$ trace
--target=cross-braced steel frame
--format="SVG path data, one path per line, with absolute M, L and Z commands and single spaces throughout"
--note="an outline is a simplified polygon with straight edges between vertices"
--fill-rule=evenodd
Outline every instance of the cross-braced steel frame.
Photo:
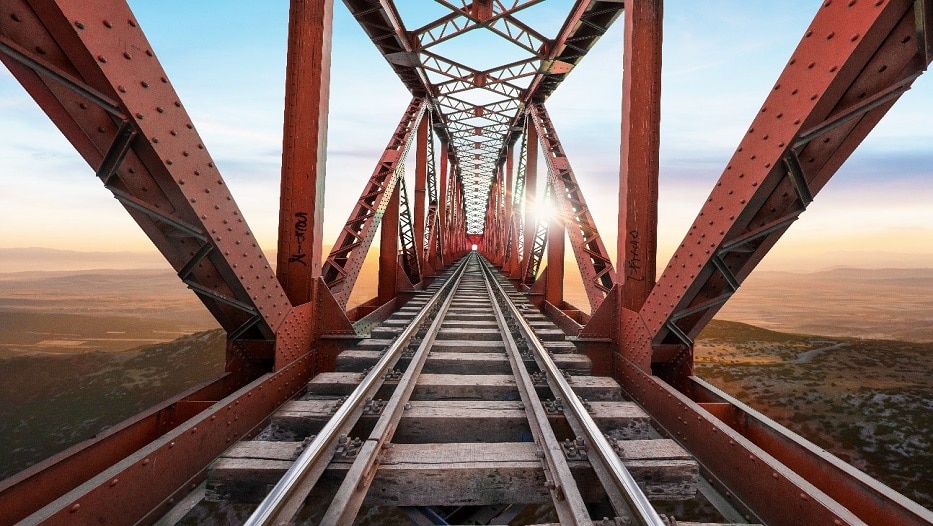
M 321 253 L 333 0 L 290 0 L 278 261 L 275 271 L 263 254 L 134 15 L 123 0 L 0 0 L 0 58 L 229 334 L 227 373 L 1 483 L 0 524 L 25 519 L 61 523 L 109 521 L 152 521 L 203 475 L 205 466 L 232 442 L 247 434 L 316 372 L 332 369 L 335 352 L 357 335 L 353 324 L 382 319 L 410 292 L 424 288 L 435 271 L 477 246 L 567 332 L 574 335 L 599 372 L 613 375 L 669 435 L 683 443 L 697 458 L 710 480 L 751 516 L 773 524 L 922 523 L 930 513 L 693 376 L 693 340 L 881 118 L 933 59 L 933 10 L 925 0 L 825 0 L 661 277 L 656 276 L 657 192 L 661 80 L 662 0 L 576 0 L 557 34 L 546 35 L 522 17 L 545 0 L 434 0 L 445 12 L 435 20 L 410 29 L 392 0 L 344 0 L 347 7 L 413 96 L 327 257 Z M 614 266 L 545 105 L 549 96 L 624 11 L 625 37 L 618 240 Z M 442 44 L 479 31 L 521 51 L 524 58 L 480 69 L 442 54 Z M 380 225 L 378 296 L 347 311 L 347 303 Z M 591 315 L 563 301 L 564 236 L 582 273 Z M 560 210 L 559 218 L 539 223 L 533 214 L 540 183 Z M 413 209 L 405 191 L 404 160 L 413 142 L 416 152 Z M 545 179 L 538 180 L 539 158 L 544 157 Z

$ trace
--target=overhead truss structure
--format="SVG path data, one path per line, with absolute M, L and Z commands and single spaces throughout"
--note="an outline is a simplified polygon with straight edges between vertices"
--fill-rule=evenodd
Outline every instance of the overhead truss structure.
M 578 0 L 558 34 L 546 35 L 535 29 L 533 20 L 541 21 L 534 10 L 544 0 L 483 0 L 455 2 L 440 0 L 433 6 L 429 3 L 413 5 L 408 9 L 439 11 L 437 18 L 418 27 L 409 27 L 392 1 L 346 0 L 346 4 L 380 51 L 412 93 L 429 99 L 437 109 L 459 163 L 464 186 L 467 230 L 469 234 L 482 234 L 490 185 L 498 167 L 504 160 L 508 144 L 514 143 L 520 133 L 524 107 L 531 102 L 545 100 L 623 11 L 623 3 L 618 1 Z M 499 48 L 508 47 L 507 62 L 475 67 L 442 52 L 445 44 L 458 38 Z
M 433 273 L 476 247 L 510 276 L 592 359 L 594 367 L 614 376 L 664 431 L 694 453 L 712 483 L 751 518 L 774 524 L 908 524 L 932 522 L 927 511 L 692 375 L 694 339 L 896 101 L 933 60 L 933 8 L 928 0 L 825 0 L 662 275 L 656 276 L 657 188 L 659 144 L 662 0 L 575 0 L 556 34 L 541 29 L 543 0 L 441 0 L 395 4 L 390 0 L 343 1 L 413 96 L 323 264 L 322 223 L 333 1 L 291 1 L 278 265 L 273 272 L 126 0 L 0 0 L 0 59 L 29 93 L 228 333 L 226 373 L 0 484 L 0 522 L 107 523 L 119 509 L 125 523 L 152 522 L 202 477 L 205 466 L 232 442 L 251 432 L 317 372 L 334 369 L 336 352 L 359 337 L 357 328 L 386 317 L 404 297 L 427 286 Z M 621 14 L 625 7 L 624 79 L 617 257 L 613 265 L 544 102 Z M 378 297 L 347 310 L 361 267 L 381 226 Z M 581 271 L 590 309 L 585 313 L 562 299 L 565 234 Z M 558 219 L 540 220 L 533 215 L 538 194 L 561 209 Z M 416 154 L 413 200 L 406 191 L 404 160 L 414 142 Z M 547 173 L 538 178 L 539 151 Z

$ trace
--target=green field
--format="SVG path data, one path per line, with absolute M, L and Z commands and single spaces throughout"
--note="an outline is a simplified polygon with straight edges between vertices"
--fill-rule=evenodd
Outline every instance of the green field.
M 696 374 L 839 457 L 928 508 L 933 508 L 933 494 L 930 483 L 933 478 L 933 344 L 789 334 L 771 331 L 744 324 L 714 320 L 697 341 L 695 351 Z

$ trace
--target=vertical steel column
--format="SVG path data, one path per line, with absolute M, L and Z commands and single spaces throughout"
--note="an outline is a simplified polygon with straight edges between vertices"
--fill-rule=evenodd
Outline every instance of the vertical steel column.
M 447 229 L 448 213 L 448 167 L 449 161 L 448 146 L 446 142 L 441 139 L 440 149 L 441 153 L 440 157 L 439 176 L 440 181 L 439 186 L 439 197 L 437 227 L 438 242 L 435 244 L 441 248 L 436 256 L 439 266 L 446 266 L 447 254 L 448 233 Z M 434 249 L 433 243 L 431 248 Z
M 506 185 L 504 209 L 503 221 L 504 239 L 504 264 L 503 271 L 507 276 L 513 271 L 515 264 L 515 258 L 517 242 L 514 222 L 512 217 L 513 203 L 514 171 L 514 143 L 508 145 L 506 152 L 505 171 L 506 169 Z
M 399 240 L 400 191 L 397 187 L 390 197 L 381 222 L 379 257 L 379 270 L 377 299 L 380 305 L 392 300 L 397 295 L 397 287 Z
M 622 269 L 621 307 L 635 311 L 641 308 L 655 283 L 656 273 L 658 181 L 659 167 L 661 71 L 663 0 L 644 0 L 627 5 L 625 11 L 623 99 L 622 103 L 621 156 L 619 202 L 620 211 L 617 250 L 617 260 Z
M 549 221 L 547 236 L 547 265 L 545 269 L 545 300 L 559 309 L 562 307 L 563 299 L 565 242 L 565 224 L 559 217 L 552 217 Z M 552 198 L 550 204 L 553 211 L 558 209 Z
M 528 119 L 526 129 L 525 187 L 524 194 L 525 195 L 523 245 L 523 252 L 519 269 L 513 276 L 522 280 L 526 274 L 531 257 L 537 225 L 535 210 L 535 205 L 537 190 L 538 135 L 534 124 Z
M 428 113 L 421 121 L 416 132 L 414 210 L 413 214 L 414 228 L 414 236 L 417 256 L 419 260 L 419 266 L 422 270 L 422 276 L 425 272 L 423 257 L 423 247 L 425 232 L 426 195 L 428 166 L 428 142 L 430 138 L 428 133 L 431 120 Z
M 321 273 L 325 175 L 333 9 L 333 0 L 312 1 L 292 0 L 290 9 L 286 74 L 284 127 L 277 266 L 276 274 L 292 304 L 299 305 L 311 301 L 315 280 Z

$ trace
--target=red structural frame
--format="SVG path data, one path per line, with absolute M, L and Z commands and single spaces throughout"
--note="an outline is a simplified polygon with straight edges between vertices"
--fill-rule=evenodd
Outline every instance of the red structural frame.
M 522 21 L 523 12 L 544 0 L 435 0 L 450 12 L 410 32 L 391 0 L 345 0 L 345 4 L 413 96 L 328 258 L 322 263 L 322 228 L 333 1 L 290 1 L 278 264 L 272 271 L 133 14 L 122 0 L 0 0 L 0 58 L 229 334 L 226 373 L 0 483 L 0 524 L 17 522 L 129 524 L 153 521 L 202 478 L 207 465 L 235 440 L 254 432 L 267 416 L 318 372 L 333 369 L 336 353 L 358 338 L 354 323 L 376 322 L 390 313 L 408 293 L 425 287 L 434 272 L 476 246 L 524 289 L 592 357 L 596 374 L 612 374 L 665 432 L 693 452 L 706 475 L 736 507 L 769 524 L 921 524 L 933 521 L 927 511 L 693 376 L 693 340 L 869 132 L 933 59 L 933 9 L 923 0 L 825 0 L 664 272 L 655 276 L 663 1 L 578 0 L 553 39 Z M 544 103 L 625 8 L 624 69 L 617 267 L 609 258 Z M 527 52 L 525 59 L 483 70 L 443 57 L 440 44 L 475 31 L 487 31 Z M 345 308 L 378 226 L 382 225 L 378 295 L 348 312 Z M 584 314 L 563 299 L 565 232 L 581 269 L 592 313 Z M 563 214 L 541 230 L 532 215 L 540 181 L 548 182 Z M 408 216 L 400 169 L 412 141 L 416 144 L 414 212 Z M 538 178 L 539 144 L 547 166 L 547 177 Z M 478 91 L 492 101 L 472 104 L 467 95 Z M 434 163 L 432 130 L 439 141 L 439 166 Z M 524 145 L 514 171 L 518 137 Z M 546 249 L 548 266 L 536 272 Z

